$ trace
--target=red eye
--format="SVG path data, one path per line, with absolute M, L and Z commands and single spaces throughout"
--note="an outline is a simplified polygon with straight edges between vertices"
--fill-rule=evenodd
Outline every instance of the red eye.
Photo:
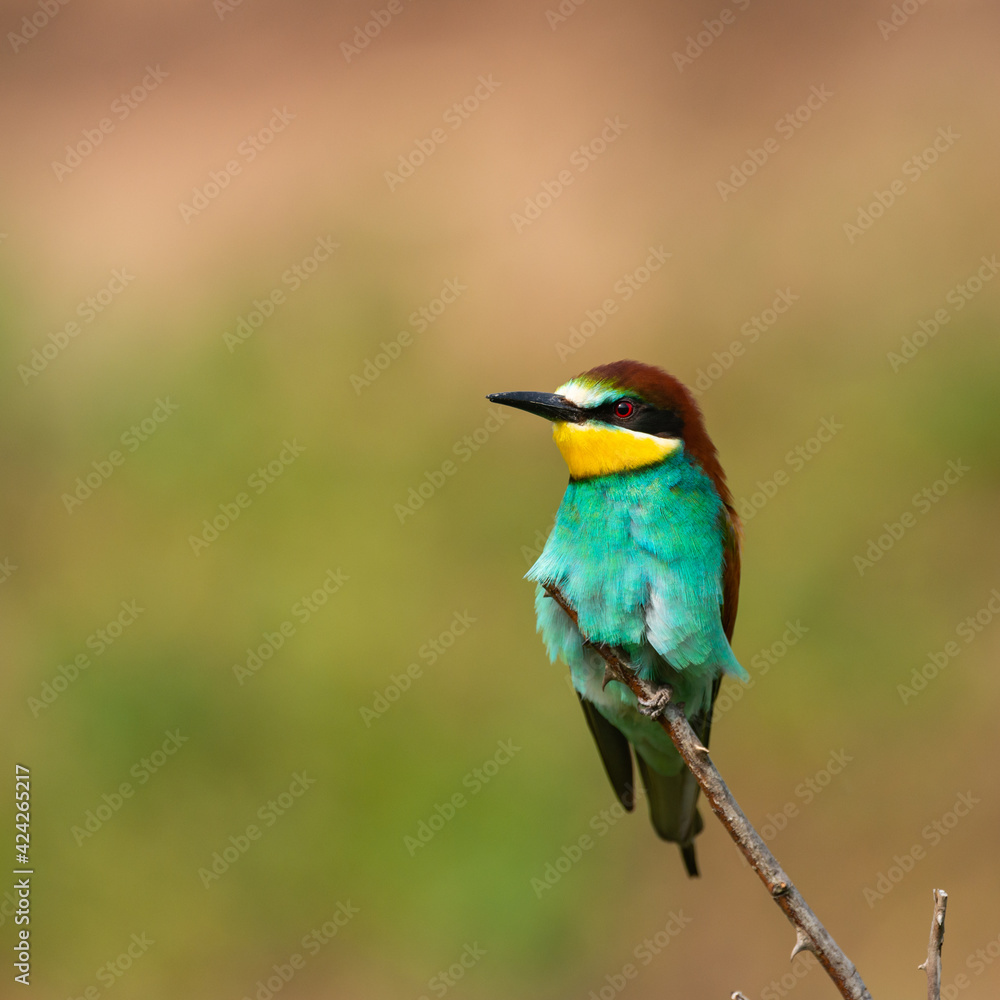
M 634 406 L 631 401 L 624 399 L 617 402 L 614 409 L 615 414 L 619 417 L 624 418 L 631 416 L 634 411 Z

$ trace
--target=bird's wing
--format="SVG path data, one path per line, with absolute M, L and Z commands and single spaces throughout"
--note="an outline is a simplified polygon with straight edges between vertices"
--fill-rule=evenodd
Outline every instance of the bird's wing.
M 736 512 L 728 504 L 723 508 L 724 524 L 724 558 L 722 578 L 722 589 L 723 601 L 720 610 L 721 622 L 727 641 L 731 642 L 737 615 L 741 566 L 742 525 Z M 704 747 L 709 747 L 713 709 L 721 685 L 722 677 L 718 676 L 714 680 L 711 698 L 707 710 L 691 721 Z
M 721 610 L 722 624 L 727 640 L 731 642 L 737 614 L 741 567 L 742 526 L 737 513 L 727 504 L 722 511 L 725 518 L 724 531 L 723 603 Z
M 652 557 L 643 563 L 649 590 L 645 608 L 645 639 L 675 670 L 702 673 L 723 671 L 745 678 L 745 672 L 732 653 L 725 627 L 734 620 L 739 578 L 738 548 L 738 523 L 725 505 L 715 504 L 693 502 L 666 512 L 652 507 L 633 510 L 631 530 L 634 540 Z
M 632 811 L 634 803 L 632 756 L 629 742 L 619 729 L 601 715 L 595 706 L 577 693 L 591 732 L 595 740 L 607 774 L 619 800 L 626 810 Z

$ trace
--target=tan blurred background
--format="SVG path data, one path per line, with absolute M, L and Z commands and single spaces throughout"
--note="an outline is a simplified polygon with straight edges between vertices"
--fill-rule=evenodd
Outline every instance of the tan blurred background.
M 755 680 L 747 691 L 726 685 L 714 734 L 714 756 L 743 806 L 878 997 L 920 996 L 932 886 L 950 891 L 944 982 L 967 998 L 1000 992 L 1000 896 L 997 698 L 998 283 L 993 280 L 998 237 L 996 8 L 984 2 L 659 4 L 597 0 L 483 5 L 375 0 L 346 4 L 22 2 L 0 9 L 0 261 L 2 520 L 4 831 L 13 831 L 13 764 L 32 768 L 32 987 L 41 998 L 591 997 L 833 997 L 835 991 L 810 956 L 788 963 L 793 934 L 711 816 L 699 844 L 703 878 L 691 882 L 641 814 L 607 825 L 612 796 L 573 695 L 534 634 L 531 587 L 521 580 L 549 527 L 567 474 L 543 424 L 519 413 L 498 424 L 483 396 L 492 390 L 549 389 L 597 363 L 636 356 L 698 385 L 709 426 L 748 518 L 736 652 Z M 9 960 L 15 933 L 7 895 L 0 928 Z M 585 833 L 595 842 L 577 863 L 560 862 Z M 20 995 L 7 961 L 0 995 Z

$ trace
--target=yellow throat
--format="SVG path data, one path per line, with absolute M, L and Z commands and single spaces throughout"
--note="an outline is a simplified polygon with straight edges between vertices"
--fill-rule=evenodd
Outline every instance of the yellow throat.
M 589 421 L 584 423 L 555 422 L 553 426 L 553 437 L 568 466 L 572 479 L 582 479 L 640 468 L 660 461 L 679 447 L 680 439 L 663 438 L 615 427 L 598 422 Z

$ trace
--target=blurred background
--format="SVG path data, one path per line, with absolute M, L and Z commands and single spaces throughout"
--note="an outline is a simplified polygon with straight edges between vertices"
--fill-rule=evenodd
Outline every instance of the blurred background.
M 660 365 L 695 386 L 745 520 L 743 587 L 734 645 L 753 682 L 725 685 L 713 734 L 713 756 L 744 808 L 877 997 L 920 996 L 933 886 L 950 891 L 943 982 L 970 998 L 1000 990 L 1000 802 L 996 778 L 1000 571 L 997 564 L 998 234 L 996 9 L 985 2 L 677 3 L 542 0 L 490 6 L 423 0 L 267 4 L 254 0 L 129 4 L 19 0 L 2 4 L 0 211 L 3 727 L 3 850 L 14 850 L 14 764 L 31 768 L 32 986 L 45 998 L 573 997 L 832 997 L 836 992 L 810 955 L 787 962 L 794 934 L 710 814 L 698 843 L 703 878 L 690 882 L 642 813 L 621 819 L 562 666 L 546 663 L 523 574 L 542 548 L 567 472 L 542 421 L 489 407 L 488 391 L 548 390 L 596 364 L 629 356 Z M 0 995 L 14 995 L 12 875 L 0 891 L 5 966 Z

